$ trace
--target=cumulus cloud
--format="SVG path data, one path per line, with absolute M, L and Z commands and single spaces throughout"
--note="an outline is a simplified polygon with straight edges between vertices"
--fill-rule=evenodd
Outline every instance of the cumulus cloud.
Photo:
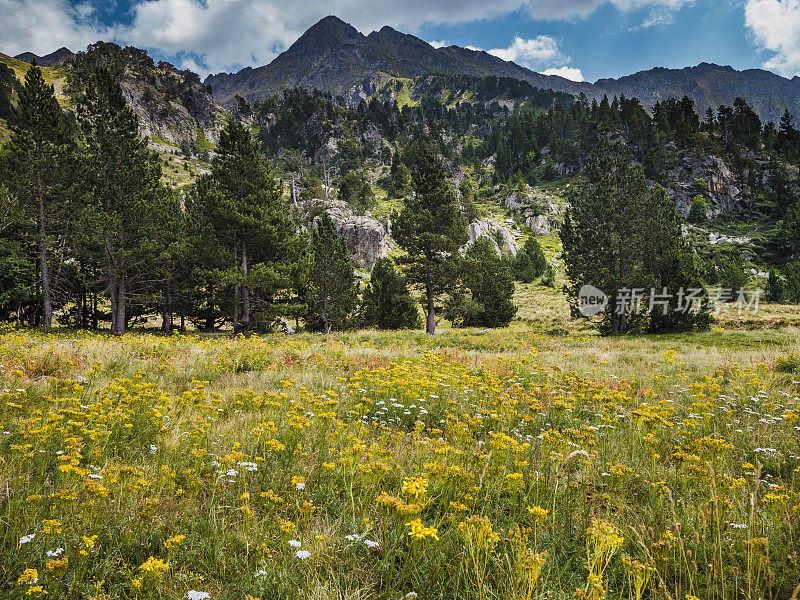
M 559 68 L 550 68 L 543 71 L 541 74 L 559 76 L 566 79 L 577 82 L 583 82 L 584 78 L 580 68 L 564 66 Z
M 3 25 L 0 37 L 0 51 L 12 55 L 28 51 L 41 55 L 47 54 L 62 46 L 79 49 L 110 35 L 110 30 L 97 22 L 94 8 L 88 3 L 71 4 L 64 0 L 0 0 L 0 15 L 3 15 Z
M 766 61 L 763 66 L 780 74 L 789 77 L 800 74 L 800 0 L 747 0 L 745 7 L 745 23 L 751 32 L 757 44 L 763 49 L 773 53 L 773 56 Z
M 535 38 L 526 39 L 516 36 L 509 47 L 492 49 L 487 52 L 504 60 L 514 62 L 533 70 L 537 70 L 546 75 L 556 75 L 574 81 L 584 81 L 583 75 L 579 68 L 567 66 L 570 61 L 570 57 L 564 55 L 560 50 L 558 41 L 552 37 L 544 35 L 540 35 Z
M 566 60 L 559 49 L 557 40 L 552 37 L 544 35 L 540 35 L 534 38 L 526 39 L 516 36 L 510 46 L 506 48 L 497 48 L 488 50 L 488 53 L 504 60 L 518 63 L 531 68 L 537 68 L 558 62 L 562 62 Z

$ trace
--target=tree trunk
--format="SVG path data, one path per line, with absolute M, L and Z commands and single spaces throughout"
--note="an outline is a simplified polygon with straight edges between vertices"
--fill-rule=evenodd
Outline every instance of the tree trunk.
M 431 335 L 435 334 L 436 325 L 435 304 L 435 300 L 433 290 L 430 285 L 426 285 L 426 298 L 427 304 L 426 327 L 426 334 Z
M 242 301 L 243 305 L 242 310 L 242 321 L 245 326 L 249 327 L 251 311 L 250 300 L 250 291 L 248 286 L 245 283 L 242 287 Z M 242 240 L 242 266 L 244 278 L 246 280 L 248 273 L 248 265 L 247 246 L 246 241 Z
M 331 329 L 330 323 L 328 317 L 328 302 L 326 297 L 323 303 L 322 310 L 318 321 L 322 324 L 323 333 L 327 335 Z
M 85 296 L 83 289 L 83 285 L 79 282 L 79 286 L 76 292 L 76 306 L 75 325 L 76 329 L 80 329 L 82 327 L 84 310 Z
M 239 329 L 239 308 L 240 286 L 238 282 L 238 276 L 237 279 L 237 283 L 235 283 L 234 288 L 232 323 L 233 331 L 234 334 L 238 333 Z M 236 232 L 234 232 L 233 237 L 234 265 L 238 265 L 238 245 Z
M 92 308 L 92 329 L 97 331 L 98 325 L 98 296 L 96 292 L 93 292 L 92 297 L 93 295 Z
M 82 296 L 83 300 L 82 303 L 81 326 L 84 329 L 88 329 L 88 320 L 89 306 L 88 308 L 89 300 L 86 285 L 85 283 L 82 283 Z
M 118 294 L 117 277 L 114 269 L 112 248 L 109 242 L 106 242 L 106 269 L 108 281 L 108 286 L 110 303 L 111 333 L 117 333 L 118 329 L 117 319 L 118 313 L 117 309 L 118 301 Z
M 124 275 L 117 278 L 117 299 L 116 316 L 117 329 L 111 332 L 117 335 L 123 335 L 125 332 L 127 319 L 126 316 L 126 306 L 125 302 L 126 294 L 126 280 Z
M 51 286 L 47 256 L 47 249 L 45 219 L 44 193 L 41 173 L 37 173 L 38 234 L 39 240 L 39 256 L 42 286 L 42 325 L 47 328 L 52 327 L 52 309 Z
M 205 329 L 209 331 L 213 331 L 215 323 L 214 314 L 215 293 L 215 289 L 213 283 L 209 285 L 208 309 L 207 311 L 205 323 Z
M 172 300 L 170 288 L 168 284 L 163 291 L 163 302 L 162 325 L 162 330 L 164 333 L 171 334 L 173 329 L 172 314 Z

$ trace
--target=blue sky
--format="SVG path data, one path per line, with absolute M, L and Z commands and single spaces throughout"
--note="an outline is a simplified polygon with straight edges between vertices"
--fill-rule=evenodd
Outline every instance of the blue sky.
M 731 65 L 738 69 L 762 67 L 788 77 L 800 74 L 800 0 L 403 0 L 306 0 L 301 4 L 293 0 L 0 0 L 0 14 L 5 22 L 0 33 L 0 51 L 11 54 L 29 50 L 43 55 L 62 45 L 76 51 L 99 39 L 146 48 L 154 58 L 167 60 L 205 74 L 265 64 L 323 16 L 334 14 L 349 22 L 365 34 L 386 24 L 436 44 L 455 44 L 483 49 L 538 71 L 593 81 L 602 77 L 617 77 L 656 66 L 685 67 L 704 61 Z

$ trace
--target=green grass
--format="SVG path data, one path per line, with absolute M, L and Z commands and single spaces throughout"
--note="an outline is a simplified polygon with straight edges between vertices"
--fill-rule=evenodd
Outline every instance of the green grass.
M 207 140 L 202 130 L 198 128 L 197 130 L 195 143 L 199 152 L 209 152 L 214 150 L 216 146 Z
M 67 68 L 63 66 L 55 67 L 40 67 L 46 82 L 54 86 L 56 95 L 60 105 L 65 109 L 72 109 L 72 103 L 63 90 L 66 84 Z M 13 70 L 20 81 L 24 81 L 25 75 L 31 65 L 1 53 L 0 54 L 0 63 L 4 63 Z

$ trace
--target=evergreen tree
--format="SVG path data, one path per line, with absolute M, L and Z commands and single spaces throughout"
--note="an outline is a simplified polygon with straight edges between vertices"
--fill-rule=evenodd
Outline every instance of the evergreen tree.
M 412 177 L 415 194 L 406 199 L 405 207 L 394 219 L 393 231 L 396 241 L 408 253 L 398 261 L 406 266 L 409 281 L 423 287 L 426 318 L 426 333 L 434 334 L 437 323 L 436 308 L 437 299 L 457 286 L 459 269 L 459 249 L 467 240 L 467 233 L 458 205 L 455 193 L 449 183 L 442 162 L 428 143 L 424 143 L 415 149 L 415 161 Z
M 782 151 L 788 156 L 789 160 L 795 159 L 800 151 L 800 132 L 794 126 L 792 116 L 786 108 L 780 120 L 777 142 Z
M 789 261 L 800 258 L 800 202 L 797 202 L 788 209 L 778 229 L 774 244 L 778 261 L 783 262 Z
M 786 293 L 786 288 L 785 281 L 775 269 L 770 269 L 768 277 L 768 281 L 766 293 L 766 301 L 777 303 L 782 303 L 785 301 Z
M 390 182 L 388 191 L 391 197 L 396 198 L 404 198 L 412 189 L 412 183 L 410 171 L 406 165 L 399 159 L 399 152 L 393 155 L 390 176 Z
M 375 198 L 370 185 L 365 178 L 355 171 L 351 171 L 342 178 L 339 185 L 338 195 L 339 199 L 344 201 L 363 213 L 374 206 Z
M 786 280 L 785 291 L 785 301 L 792 304 L 800 304 L 800 261 L 794 261 L 784 266 L 783 272 Z
M 233 289 L 230 303 L 231 319 L 234 331 L 249 327 L 253 318 L 253 293 L 257 293 L 264 310 L 271 309 L 278 295 L 290 286 L 291 263 L 296 259 L 298 244 L 294 226 L 282 202 L 282 191 L 279 183 L 273 176 L 268 164 L 261 155 L 257 144 L 241 123 L 232 119 L 222 132 L 210 174 L 202 177 L 197 186 L 197 193 L 192 210 L 197 216 L 195 222 L 206 220 L 215 243 L 227 248 L 214 251 L 212 261 L 224 263 L 224 276 L 217 280 L 218 285 Z
M 300 195 L 300 200 L 319 199 L 324 198 L 324 192 L 322 182 L 315 172 L 311 169 L 307 169 L 303 174 L 300 181 L 300 185 L 302 188 Z
M 649 189 L 641 168 L 635 166 L 628 151 L 618 144 L 611 145 L 603 144 L 593 153 L 588 168 L 588 181 L 574 190 L 561 232 L 566 271 L 570 282 L 566 289 L 574 314 L 578 314 L 578 294 L 584 285 L 592 285 L 608 295 L 608 303 L 600 316 L 600 331 L 607 334 L 620 334 L 647 329 L 659 331 L 707 326 L 708 317 L 704 314 L 680 313 L 678 291 L 701 287 L 690 249 L 682 237 L 680 218 L 662 188 Z M 632 289 L 661 292 L 665 289 L 671 298 L 666 316 L 656 311 L 647 316 L 642 303 L 627 297 Z
M 547 266 L 546 258 L 542 249 L 535 237 L 529 237 L 523 246 L 518 252 L 513 262 L 513 272 L 516 279 L 524 283 L 531 283 L 543 274 Z
M 692 200 L 688 221 L 693 224 L 702 224 L 708 222 L 708 216 L 709 202 L 701 195 L 696 195 Z
M 26 214 L 32 214 L 35 225 L 38 254 L 39 277 L 41 285 L 41 324 L 45 327 L 52 326 L 53 302 L 53 284 L 50 266 L 50 248 L 60 220 L 64 218 L 67 171 L 63 167 L 67 160 L 68 131 L 52 85 L 47 84 L 40 68 L 33 64 L 26 72 L 24 83 L 18 90 L 19 97 L 17 106 L 13 113 L 12 136 L 8 153 L 4 154 L 3 169 L 10 187 L 21 202 L 22 218 Z
M 471 293 L 471 299 L 458 322 L 464 326 L 487 327 L 498 327 L 508 325 L 518 311 L 512 300 L 515 288 L 512 272 L 508 261 L 497 255 L 491 241 L 485 238 L 480 238 L 467 249 L 464 265 L 464 283 Z
M 420 320 L 417 305 L 401 275 L 396 271 L 391 261 L 386 258 L 381 258 L 376 263 L 372 271 L 369 284 L 364 292 L 365 324 L 384 330 L 411 329 L 419 328 Z
M 646 233 L 643 259 L 644 271 L 652 286 L 655 302 L 659 294 L 667 304 L 648 306 L 649 318 L 646 329 L 651 333 L 683 332 L 708 329 L 711 322 L 707 300 L 702 284 L 700 270 L 695 260 L 693 250 L 688 241 L 682 235 L 683 221 L 662 186 L 655 186 L 647 195 L 649 207 L 646 213 L 647 220 L 640 225 Z M 684 306 L 687 296 L 696 292 L 698 307 Z
M 128 320 L 127 303 L 134 284 L 146 283 L 152 275 L 145 267 L 160 260 L 164 229 L 169 227 L 169 215 L 180 209 L 177 198 L 160 183 L 161 171 L 159 157 L 148 150 L 145 142 L 139 137 L 137 118 L 126 103 L 119 84 L 108 70 L 98 67 L 89 78 L 83 101 L 79 107 L 79 117 L 86 148 L 85 180 L 89 188 L 82 211 L 82 226 L 78 236 L 78 243 L 93 248 L 99 264 L 104 269 L 111 307 L 111 332 L 120 336 L 125 332 Z
M 5 321 L 10 319 L 12 313 L 16 313 L 18 322 L 21 318 L 23 305 L 29 301 L 34 286 L 36 266 L 28 260 L 22 247 L 10 240 L 0 238 L 0 320 Z
M 310 252 L 312 257 L 312 262 L 309 275 L 309 313 L 307 319 L 308 326 L 327 334 L 333 329 L 341 330 L 348 326 L 357 301 L 358 287 L 353 264 L 350 258 L 345 241 L 338 236 L 335 224 L 326 212 L 316 219 L 312 235 Z

